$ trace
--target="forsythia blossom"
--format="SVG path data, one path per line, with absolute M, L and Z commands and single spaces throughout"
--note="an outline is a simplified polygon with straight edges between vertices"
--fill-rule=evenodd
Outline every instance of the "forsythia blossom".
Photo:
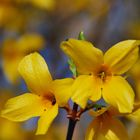
M 118 112 L 111 107 L 107 108 L 102 108 L 102 109 L 95 112 L 95 111 L 90 112 L 95 119 L 91 122 L 88 128 L 86 133 L 86 137 L 85 140 L 127 140 L 129 139 L 128 136 L 127 132 L 121 121 L 119 119 L 115 118 L 115 116 L 117 113 Z
M 76 66 L 79 75 L 76 79 L 72 87 L 73 97 L 72 95 L 72 100 L 82 107 L 84 109 L 86 105 L 88 100 L 89 99 L 93 101 L 98 101 L 102 96 L 104 100 L 111 105 L 119 109 L 120 112 L 131 112 L 133 108 L 134 98 L 134 93 L 131 87 L 128 83 L 121 75 L 128 71 L 131 67 L 136 61 L 138 57 L 138 53 L 139 49 L 138 46 L 140 42 L 136 40 L 128 40 L 120 42 L 115 45 L 108 50 L 105 54 L 100 50 L 94 47 L 91 43 L 86 41 L 73 39 L 70 39 L 67 41 L 62 42 L 61 47 L 66 54 L 72 59 Z
M 135 103 L 134 106 L 134 108 L 131 113 L 120 113 L 118 110 L 111 106 L 107 107 L 104 107 L 96 111 L 92 110 L 90 111 L 90 115 L 91 115 L 96 118 L 92 121 L 87 129 L 86 136 L 86 140 L 121 140 L 129 140 L 127 131 L 123 124 L 117 117 L 125 117 L 131 120 L 131 121 L 135 121 L 138 124 L 140 124 L 140 103 Z
M 18 71 L 17 73 L 17 68 L 19 63 L 23 57 L 29 53 L 33 52 L 34 51 L 41 50 L 39 49 L 43 48 L 44 42 L 44 40 L 42 36 L 37 34 L 25 34 L 20 37 L 20 38 L 16 40 L 17 39 L 7 39 L 3 42 L 2 55 L 3 60 L 2 58 L 3 69 L 6 76 L 8 80 L 12 83 L 16 83 L 19 76 Z
M 39 120 L 38 121 L 38 128 L 36 134 L 44 134 L 47 130 L 52 122 L 54 120 L 58 113 L 58 106 L 62 106 L 62 107 L 66 105 L 71 95 L 70 88 L 71 83 L 72 84 L 73 80 L 70 78 L 68 78 L 60 80 L 52 80 L 52 78 L 49 72 L 48 67 L 44 60 L 42 56 L 41 56 L 37 53 L 33 53 L 29 55 L 24 57 L 21 61 L 18 68 L 19 73 L 21 74 L 31 92 L 32 93 L 26 93 L 24 94 L 8 100 L 2 112 L 2 117 L 6 118 L 13 121 L 23 121 L 36 116 L 40 116 Z

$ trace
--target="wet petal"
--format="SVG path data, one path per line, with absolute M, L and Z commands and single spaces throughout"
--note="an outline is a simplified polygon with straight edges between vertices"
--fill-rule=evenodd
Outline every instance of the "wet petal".
M 63 106 L 67 104 L 68 100 L 71 98 L 72 94 L 71 88 L 73 83 L 73 79 L 71 78 L 67 78 L 59 80 L 54 80 L 52 84 L 52 89 L 56 99 L 56 102 L 60 105 L 58 106 Z
M 114 74 L 122 74 L 129 70 L 131 67 L 136 61 L 138 57 L 138 53 L 139 49 L 138 46 L 140 43 L 140 41 L 132 40 L 125 40 L 127 41 L 123 41 L 118 43 L 112 47 L 106 52 L 104 56 L 104 60 L 105 64 L 109 65 L 111 68 Z
M 43 57 L 37 53 L 33 53 L 29 55 L 24 57 L 20 63 L 18 69 L 19 73 L 21 74 L 25 81 L 28 87 L 33 93 L 40 94 L 47 93 L 48 91 L 47 89 L 52 80 L 51 76 L 49 72 L 48 67 Z
M 96 101 L 100 99 L 101 97 L 101 89 L 100 84 L 96 80 L 94 76 L 84 75 L 82 75 L 77 78 L 76 79 L 72 87 L 72 94 L 73 92 L 72 100 L 75 102 L 83 108 L 85 108 L 86 105 L 88 100 L 89 99 L 93 101 Z
M 1 115 L 3 117 L 13 121 L 23 121 L 36 116 L 40 116 L 43 112 L 43 105 L 41 101 L 41 98 L 38 96 L 34 94 L 27 93 L 22 95 L 9 99 L 6 104 L 4 109 L 2 110 Z
M 119 109 L 118 110 L 122 113 L 125 113 L 132 112 L 134 100 L 134 93 L 131 87 L 125 79 L 119 76 L 113 76 L 104 83 L 103 88 L 103 97 L 106 102 L 115 107 Z
M 79 73 L 83 74 L 87 74 L 91 73 L 96 70 L 96 69 L 103 61 L 103 55 L 102 51 L 96 48 L 89 42 L 81 40 L 70 39 L 67 41 L 62 42 L 61 47 L 66 54 L 73 60 L 76 66 Z
M 53 121 L 56 117 L 58 113 L 58 104 L 56 104 L 50 108 L 46 109 L 47 110 L 43 113 L 38 122 L 38 126 L 36 134 L 39 135 L 41 134 L 45 134 Z

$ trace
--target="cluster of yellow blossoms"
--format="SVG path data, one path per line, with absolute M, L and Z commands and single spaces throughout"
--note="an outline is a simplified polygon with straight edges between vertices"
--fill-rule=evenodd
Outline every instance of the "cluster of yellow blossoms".
M 126 130 L 120 120 L 115 117 L 120 116 L 125 116 L 131 119 L 138 120 L 134 117 L 140 113 L 139 104 L 134 104 L 134 99 L 135 95 L 133 90 L 129 84 L 122 75 L 128 71 L 136 61 L 138 57 L 140 41 L 134 40 L 128 40 L 120 42 L 110 48 L 107 52 L 103 53 L 102 51 L 95 47 L 89 42 L 84 40 L 70 39 L 61 43 L 61 48 L 69 57 L 73 62 L 76 68 L 77 77 L 71 78 L 57 79 L 53 80 L 46 63 L 43 57 L 39 53 L 35 52 L 28 55 L 23 58 L 20 62 L 18 66 L 18 71 L 25 81 L 30 91 L 31 92 L 9 99 L 6 104 L 4 108 L 1 113 L 2 117 L 6 118 L 13 121 L 24 121 L 30 118 L 38 116 L 40 117 L 38 121 L 38 126 L 36 134 L 45 134 L 51 124 L 58 114 L 58 108 L 64 108 L 69 107 L 69 101 L 70 99 L 76 104 L 83 110 L 87 108 L 89 100 L 90 101 L 95 104 L 102 98 L 105 102 L 107 107 L 101 106 L 89 112 L 96 118 L 91 122 L 91 123 L 87 130 L 85 140 L 129 140 Z

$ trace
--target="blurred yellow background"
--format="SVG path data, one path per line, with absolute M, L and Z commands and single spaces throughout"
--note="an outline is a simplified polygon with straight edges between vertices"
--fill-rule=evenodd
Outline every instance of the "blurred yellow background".
M 59 78 L 71 77 L 72 74 L 67 63 L 67 58 L 59 48 L 61 42 L 69 38 L 77 38 L 80 31 L 84 31 L 86 40 L 90 41 L 97 47 L 105 51 L 113 45 L 120 41 L 128 39 L 140 39 L 140 0 L 67 0 L 0 0 L 0 110 L 7 99 L 23 93 L 27 91 L 25 84 L 17 72 L 17 67 L 20 60 L 26 55 L 32 52 L 37 51 L 41 53 L 47 62 L 51 73 L 54 79 Z M 46 135 L 42 136 L 36 136 L 35 133 L 36 123 L 38 118 L 34 118 L 24 123 L 14 123 L 0 117 L 0 140 L 64 140 L 66 136 L 68 121 L 66 117 L 66 112 L 62 110 L 56 120 L 51 127 Z M 136 92 L 136 101 L 140 101 L 140 59 L 137 64 L 132 68 L 128 74 L 128 78 L 133 87 Z M 74 135 L 74 140 L 84 140 L 86 128 L 91 119 L 88 114 L 84 114 L 78 123 Z M 128 131 L 133 140 L 138 140 L 140 136 L 140 125 L 139 125 L 124 118 L 124 122 L 128 127 Z

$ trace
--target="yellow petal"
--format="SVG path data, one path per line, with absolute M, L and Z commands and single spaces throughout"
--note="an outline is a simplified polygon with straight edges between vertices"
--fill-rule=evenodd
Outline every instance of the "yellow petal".
M 23 121 L 36 116 L 40 116 L 43 112 L 44 111 L 43 106 L 43 104 L 41 102 L 41 98 L 38 96 L 34 94 L 27 93 L 22 95 L 9 99 L 6 104 L 4 109 L 2 110 L 1 115 L 3 117 L 13 121 Z
M 103 107 L 100 109 L 96 111 L 94 110 L 89 110 L 89 114 L 93 117 L 97 117 L 105 113 L 106 112 L 112 116 L 122 116 L 127 115 L 125 113 L 121 113 L 117 110 L 119 109 L 117 109 L 112 106 L 106 106 L 108 107 Z
M 96 69 L 103 61 L 103 55 L 102 51 L 96 48 L 89 42 L 81 40 L 70 39 L 67 41 L 62 42 L 61 47 L 66 54 L 73 60 L 76 66 L 79 73 L 83 74 L 87 74 L 91 73 L 96 70 Z
M 111 68 L 114 74 L 122 74 L 130 69 L 131 67 L 136 61 L 138 57 L 138 53 L 139 49 L 138 46 L 140 43 L 140 41 L 132 40 L 125 40 L 127 41 L 123 41 L 118 43 L 112 47 L 106 52 L 104 56 L 104 60 L 105 64 L 109 65 Z
M 133 77 L 135 80 L 139 80 L 140 78 L 140 59 L 138 59 L 138 60 L 129 71 L 129 72 Z
M 135 121 L 135 122 L 140 124 L 140 108 L 138 108 L 135 110 L 126 117 L 129 118 L 131 120 Z
M 103 88 L 103 92 L 102 90 L 104 100 L 111 105 L 117 108 L 118 108 L 118 110 L 122 113 L 128 113 L 132 112 L 134 100 L 134 93 L 131 87 L 125 79 L 120 76 L 112 76 L 109 80 L 104 83 Z
M 100 119 L 96 118 L 90 123 L 90 124 L 87 129 L 85 137 L 85 140 L 108 140 L 102 135 L 101 130 L 101 123 Z
M 44 40 L 42 36 L 38 34 L 26 34 L 22 36 L 17 40 L 16 46 L 18 51 L 19 50 L 21 53 L 29 53 L 33 51 L 36 51 L 42 48 L 44 44 Z
M 53 121 L 56 117 L 58 113 L 58 104 L 56 104 L 50 108 L 46 109 L 47 110 L 43 113 L 38 122 L 38 126 L 36 134 L 39 135 L 41 134 L 45 134 Z
M 63 106 L 67 104 L 68 100 L 71 98 L 72 94 L 71 88 L 73 83 L 73 79 L 71 78 L 67 78 L 59 80 L 54 80 L 52 84 L 52 89 L 56 99 L 56 102 L 60 105 L 58 106 Z
M 42 56 L 37 53 L 33 53 L 29 55 L 24 57 L 20 63 L 18 69 L 19 72 L 22 76 L 26 82 L 26 85 L 27 83 L 29 89 L 34 93 L 39 94 L 44 94 L 48 92 L 48 90 L 47 89 L 52 80 L 51 76 L 49 72 L 48 67 L 45 61 Z
M 13 84 L 16 84 L 18 80 L 19 76 L 19 74 L 17 70 L 18 65 L 23 57 L 21 56 L 16 56 L 12 59 L 6 59 L 8 58 L 3 59 L 3 68 L 5 75 L 9 81 Z
M 102 121 L 102 127 L 101 131 L 103 132 L 101 132 L 107 140 L 129 140 L 127 131 L 126 130 L 126 129 L 122 123 L 122 122 L 117 119 L 114 118 L 106 115 L 106 117 L 105 115 Z
M 72 87 L 72 91 L 73 95 L 72 96 L 72 100 L 78 104 L 79 105 L 81 106 L 79 107 L 85 108 L 85 107 L 89 98 L 90 99 L 93 101 L 96 101 L 100 99 L 101 97 L 101 89 L 100 84 L 96 80 L 94 76 L 86 75 L 82 75 L 77 78 L 76 79 Z
M 14 39 L 6 39 L 3 43 L 1 55 L 2 55 L 2 64 L 4 73 L 6 77 L 12 84 L 16 84 L 17 80 L 18 82 L 18 77 L 19 75 L 17 71 L 17 68 L 19 63 L 23 57 L 23 55 L 19 53 L 19 51 L 15 48 L 16 44 L 16 40 Z
M 105 113 L 104 115 L 103 113 L 103 115 L 96 118 L 95 119 L 89 126 L 87 130 L 86 136 L 86 140 L 128 140 L 128 135 L 126 130 L 122 123 L 118 120 L 112 117 Z
M 101 115 L 106 112 L 109 108 L 107 107 L 102 107 L 102 108 L 96 111 L 94 110 L 89 110 L 89 114 L 94 117 L 100 116 Z

